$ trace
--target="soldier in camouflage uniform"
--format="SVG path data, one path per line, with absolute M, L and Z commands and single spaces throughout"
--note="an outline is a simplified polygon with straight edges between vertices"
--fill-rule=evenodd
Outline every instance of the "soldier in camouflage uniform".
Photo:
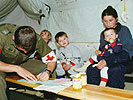
M 0 100 L 7 100 L 6 91 L 6 84 L 5 79 L 6 73 L 10 73 L 14 72 L 16 73 L 23 78 L 29 81 L 30 80 L 36 81 L 37 80 L 45 81 L 49 79 L 50 75 L 54 70 L 56 65 L 56 57 L 53 51 L 52 50 L 42 38 L 37 34 L 36 33 L 32 27 L 28 26 L 18 26 L 11 24 L 3 24 L 1 25 L 0 26 Z M 42 62 L 39 60 L 30 59 L 29 57 L 36 51 L 41 55 L 42 61 Z M 47 70 L 43 73 L 41 73 L 42 71 L 46 66 L 47 68 Z

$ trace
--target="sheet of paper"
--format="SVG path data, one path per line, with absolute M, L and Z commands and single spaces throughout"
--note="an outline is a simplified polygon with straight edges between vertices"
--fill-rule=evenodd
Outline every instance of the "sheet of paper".
M 68 81 L 70 82 L 67 82 L 61 85 L 57 86 L 51 86 L 47 85 L 49 86 L 45 85 L 41 85 L 33 89 L 38 90 L 43 90 L 55 93 L 61 92 L 59 91 L 63 90 L 68 87 L 72 85 L 72 81 Z
M 72 85 L 72 81 L 71 81 L 68 79 L 59 79 L 53 80 L 43 81 L 45 82 L 41 81 L 28 81 L 24 79 L 18 80 L 20 82 L 26 82 L 27 83 L 34 84 L 38 83 L 43 84 L 37 87 L 32 89 L 39 90 L 43 90 L 55 93 L 57 93 L 62 90 L 63 90 L 68 87 Z
M 44 82 L 42 81 L 28 81 L 24 79 L 22 79 L 17 81 L 22 82 L 24 82 L 32 84 L 41 83 L 39 84 L 50 86 L 58 86 L 64 83 L 54 83 L 53 80 L 49 80 Z
M 61 79 L 56 79 L 55 78 L 54 83 L 63 83 L 71 81 L 71 79 L 65 78 L 59 78 Z

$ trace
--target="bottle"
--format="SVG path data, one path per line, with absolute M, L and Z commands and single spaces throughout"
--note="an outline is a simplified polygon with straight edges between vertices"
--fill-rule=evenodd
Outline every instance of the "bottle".
M 80 75 L 81 75 L 82 87 L 85 87 L 87 84 L 87 76 L 85 72 L 81 72 Z
M 81 75 L 79 74 L 75 74 L 73 77 L 73 89 L 76 90 L 81 90 L 82 86 L 82 84 Z

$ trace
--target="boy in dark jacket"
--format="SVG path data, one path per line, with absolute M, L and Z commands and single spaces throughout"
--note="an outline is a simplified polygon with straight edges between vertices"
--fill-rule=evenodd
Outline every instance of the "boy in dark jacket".
M 98 62 L 104 59 L 108 58 L 108 56 L 110 56 L 114 57 L 114 61 L 115 63 L 115 60 L 119 60 L 115 58 L 115 54 L 117 54 L 121 52 L 122 50 L 123 52 L 122 45 L 119 40 L 120 39 L 116 39 L 118 38 L 118 34 L 116 32 L 114 28 L 106 28 L 103 33 L 104 38 L 107 43 L 106 44 L 101 50 L 100 52 L 100 50 L 96 50 L 96 54 L 98 55 L 97 58 L 97 61 L 96 60 L 89 58 L 91 59 L 89 59 L 92 65 L 90 65 L 87 69 L 87 80 L 89 84 L 94 84 L 99 85 L 99 82 L 101 86 L 106 86 L 107 81 L 108 82 L 110 87 L 123 88 L 124 88 L 124 74 L 126 69 L 125 68 L 122 64 L 113 64 L 118 67 L 117 68 L 113 68 L 114 66 L 109 64 L 105 67 L 102 68 L 101 66 L 97 66 L 97 62 L 98 60 Z M 115 79 L 111 76 L 115 75 L 115 73 L 120 73 L 117 75 L 120 75 L 115 77 L 118 77 L 118 80 Z M 114 73 L 112 72 L 110 74 L 110 69 L 108 73 L 108 71 L 109 67 L 111 70 L 114 69 L 115 69 Z M 127 57 L 128 55 L 125 56 L 125 59 L 125 61 Z M 124 60 L 122 59 L 118 59 L 121 60 Z M 109 82 L 108 80 L 109 77 Z M 100 78 L 101 76 L 101 80 Z

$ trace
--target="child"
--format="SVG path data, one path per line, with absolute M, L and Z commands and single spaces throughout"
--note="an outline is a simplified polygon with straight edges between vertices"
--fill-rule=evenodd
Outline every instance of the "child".
M 47 30 L 42 30 L 40 34 L 40 35 L 48 45 L 55 53 L 56 55 L 56 47 L 54 43 L 52 41 L 52 34 Z M 40 59 L 40 57 L 38 53 L 36 52 L 34 56 L 35 59 Z
M 56 46 L 52 41 L 52 34 L 47 30 L 43 30 L 40 35 L 41 35 L 41 36 L 46 42 L 51 49 L 52 47 L 52 49 L 56 54 L 56 48 L 57 50 Z
M 61 63 L 57 64 L 56 73 L 57 71 L 57 78 L 61 78 L 68 77 L 69 79 L 70 75 L 76 74 L 78 73 L 73 70 L 76 66 L 77 67 L 80 66 L 81 62 L 81 58 L 79 49 L 73 45 L 69 43 L 69 40 L 67 34 L 64 32 L 58 32 L 55 37 L 55 39 L 58 45 L 60 46 L 59 51 L 59 59 Z
M 104 33 L 103 36 L 104 34 L 104 38 L 107 43 L 104 47 L 103 49 L 102 47 L 102 51 L 98 50 L 96 50 L 96 54 L 99 56 L 95 57 L 97 56 L 94 56 L 90 58 L 89 57 L 89 61 L 88 65 L 91 64 L 93 64 L 92 67 L 96 67 L 97 66 L 97 62 L 105 58 L 106 57 L 107 57 L 112 54 L 121 52 L 122 50 L 122 44 L 118 41 L 117 37 L 118 39 L 118 34 L 116 32 L 114 28 L 106 28 L 103 33 Z M 102 68 L 100 72 L 101 79 L 100 86 L 106 86 L 106 84 L 108 80 L 108 76 L 107 71 L 108 71 L 108 67 L 107 66 L 103 68 Z M 84 70 L 88 67 L 83 67 L 85 68 L 81 68 L 84 69 Z M 83 71 L 81 69 L 79 70 Z

